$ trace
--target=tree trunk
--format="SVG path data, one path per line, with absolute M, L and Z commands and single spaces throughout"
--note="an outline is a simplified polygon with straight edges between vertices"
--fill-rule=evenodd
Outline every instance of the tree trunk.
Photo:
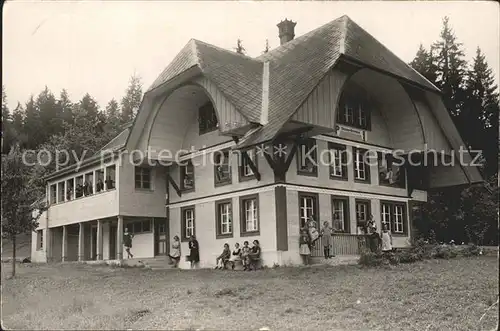
M 15 235 L 13 236 L 12 237 L 12 250 L 13 248 L 12 257 L 12 275 L 10 276 L 14 277 L 15 276 L 16 266 L 16 235 Z

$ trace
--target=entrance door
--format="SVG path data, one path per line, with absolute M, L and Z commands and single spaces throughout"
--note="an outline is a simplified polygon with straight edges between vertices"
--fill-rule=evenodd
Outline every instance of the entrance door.
M 163 255 L 167 255 L 168 253 L 168 237 L 167 220 L 165 219 L 156 219 L 154 220 L 155 226 L 155 256 Z
M 97 227 L 92 227 L 91 230 L 91 260 L 96 260 L 97 250 Z
M 117 231 L 117 227 L 116 225 L 112 225 L 110 226 L 109 249 L 109 259 L 112 260 L 116 259 L 116 245 Z

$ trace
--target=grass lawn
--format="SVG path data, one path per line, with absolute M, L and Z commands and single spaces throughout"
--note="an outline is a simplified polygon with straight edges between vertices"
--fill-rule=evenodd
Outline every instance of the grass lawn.
M 248 272 L 204 270 L 148 270 L 133 268 L 115 268 L 74 264 L 20 266 L 15 279 L 4 279 L 10 267 L 2 265 L 2 310 L 3 329 L 180 329 L 257 330 L 263 327 L 275 330 L 491 330 L 497 326 L 497 307 L 490 309 L 478 327 L 478 321 L 488 307 L 498 299 L 498 264 L 496 255 L 446 260 L 431 260 L 389 268 L 365 269 L 355 266 L 280 268 Z

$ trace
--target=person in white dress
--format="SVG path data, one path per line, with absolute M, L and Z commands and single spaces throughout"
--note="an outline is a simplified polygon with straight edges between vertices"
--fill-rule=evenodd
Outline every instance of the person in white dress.
M 393 248 L 392 245 L 392 236 L 387 223 L 383 223 L 382 228 L 383 228 L 382 233 L 382 252 L 387 253 L 387 252 L 391 252 Z

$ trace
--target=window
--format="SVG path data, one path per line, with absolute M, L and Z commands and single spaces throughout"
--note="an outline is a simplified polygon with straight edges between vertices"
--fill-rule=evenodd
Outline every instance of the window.
M 191 161 L 190 160 L 185 163 L 187 164 L 180 167 L 180 171 L 181 179 L 180 177 L 181 190 L 185 191 L 194 190 L 194 167 Z
M 315 139 L 308 139 L 300 144 L 299 143 L 297 154 L 297 159 L 298 163 L 297 170 L 298 174 L 317 176 L 317 148 Z
M 106 168 L 106 172 L 105 189 L 107 190 L 114 189 L 115 187 L 115 176 L 116 170 L 115 165 L 111 165 Z
M 199 131 L 199 135 L 210 132 L 216 130 L 218 126 L 218 122 L 214 107 L 211 102 L 207 102 L 207 103 L 200 107 L 198 111 Z
M 370 178 L 369 155 L 368 150 L 355 148 L 353 146 L 353 153 L 354 163 L 353 161 L 354 169 L 354 177 L 356 181 L 360 181 L 370 183 Z
M 195 235 L 195 210 L 194 206 L 189 206 L 191 207 L 187 207 L 181 208 L 181 228 L 182 232 L 181 235 L 181 239 L 184 241 L 188 241 L 191 236 Z
M 318 199 L 317 195 L 308 194 L 304 193 L 299 193 L 299 208 L 300 228 L 304 227 L 309 219 L 317 215 L 318 207 Z
M 43 230 L 37 230 L 37 250 L 42 250 L 43 248 Z
M 343 232 L 350 233 L 349 220 L 349 197 L 340 197 L 334 196 L 336 197 L 332 197 L 332 209 L 333 229 L 338 232 Z
M 358 227 L 362 227 L 366 226 L 368 220 L 369 220 L 371 212 L 370 209 L 370 201 L 368 200 L 356 200 L 355 211 L 356 209 L 356 215 L 357 225 Z
M 83 189 L 84 193 L 84 195 L 92 195 L 93 193 L 93 172 L 91 172 L 86 174 L 85 175 L 85 180 Z
M 83 186 L 83 176 L 80 176 L 76 178 L 76 186 L 75 190 L 76 198 L 78 198 L 82 197 L 84 193 Z
M 231 183 L 231 170 L 230 155 L 229 151 L 218 151 L 214 153 L 214 162 L 215 178 L 215 182 L 216 186 L 222 184 L 226 184 Z
M 403 166 L 395 165 L 394 158 L 391 154 L 383 154 L 378 151 L 378 162 L 379 184 L 383 185 L 395 187 L 405 188 L 406 185 L 405 180 L 405 172 Z M 399 159 L 397 163 L 401 162 Z
M 251 169 L 249 160 L 245 157 L 244 158 L 243 153 L 242 153 L 240 157 L 240 163 L 239 172 L 240 180 L 251 179 L 255 177 L 254 174 L 253 170 Z M 245 153 L 247 153 L 248 158 L 252 161 L 256 168 L 257 166 L 257 161 L 256 154 L 255 150 L 249 150 Z
M 150 168 L 142 167 L 135 167 L 135 188 L 138 189 L 151 189 L 151 170 Z
M 330 178 L 335 179 L 341 179 L 348 180 L 347 165 L 347 155 L 346 146 L 337 144 L 329 143 L 330 168 Z
M 96 192 L 98 193 L 104 190 L 104 171 L 102 170 L 97 170 L 96 173 L 96 181 L 97 179 L 96 186 Z
M 232 225 L 233 227 L 232 220 L 232 204 L 231 200 L 226 200 L 224 201 L 220 201 L 216 203 L 216 218 L 217 238 L 232 237 Z
M 356 93 L 352 93 L 352 91 L 347 91 L 347 93 L 341 97 L 339 105 L 339 109 L 337 113 L 337 123 L 350 126 L 365 130 L 370 130 L 370 103 L 362 94 Z
M 74 180 L 73 178 L 66 181 L 66 200 L 68 201 L 73 200 L 74 194 Z
M 141 220 L 139 221 L 135 221 L 127 223 L 126 227 L 131 233 L 136 234 L 142 233 L 151 232 L 151 220 Z
M 392 233 L 401 234 L 407 234 L 406 207 L 406 203 L 387 202 L 381 202 L 381 218 L 382 224 L 387 223 Z
M 57 203 L 57 193 L 56 184 L 52 184 L 54 185 L 50 185 L 50 202 L 53 204 Z
M 240 218 L 241 222 L 240 227 L 241 236 L 250 235 L 259 235 L 259 227 L 258 204 L 258 195 L 253 195 L 240 198 Z
M 57 184 L 58 188 L 58 203 L 64 202 L 65 200 L 65 182 L 63 181 L 64 182 L 60 182 Z

